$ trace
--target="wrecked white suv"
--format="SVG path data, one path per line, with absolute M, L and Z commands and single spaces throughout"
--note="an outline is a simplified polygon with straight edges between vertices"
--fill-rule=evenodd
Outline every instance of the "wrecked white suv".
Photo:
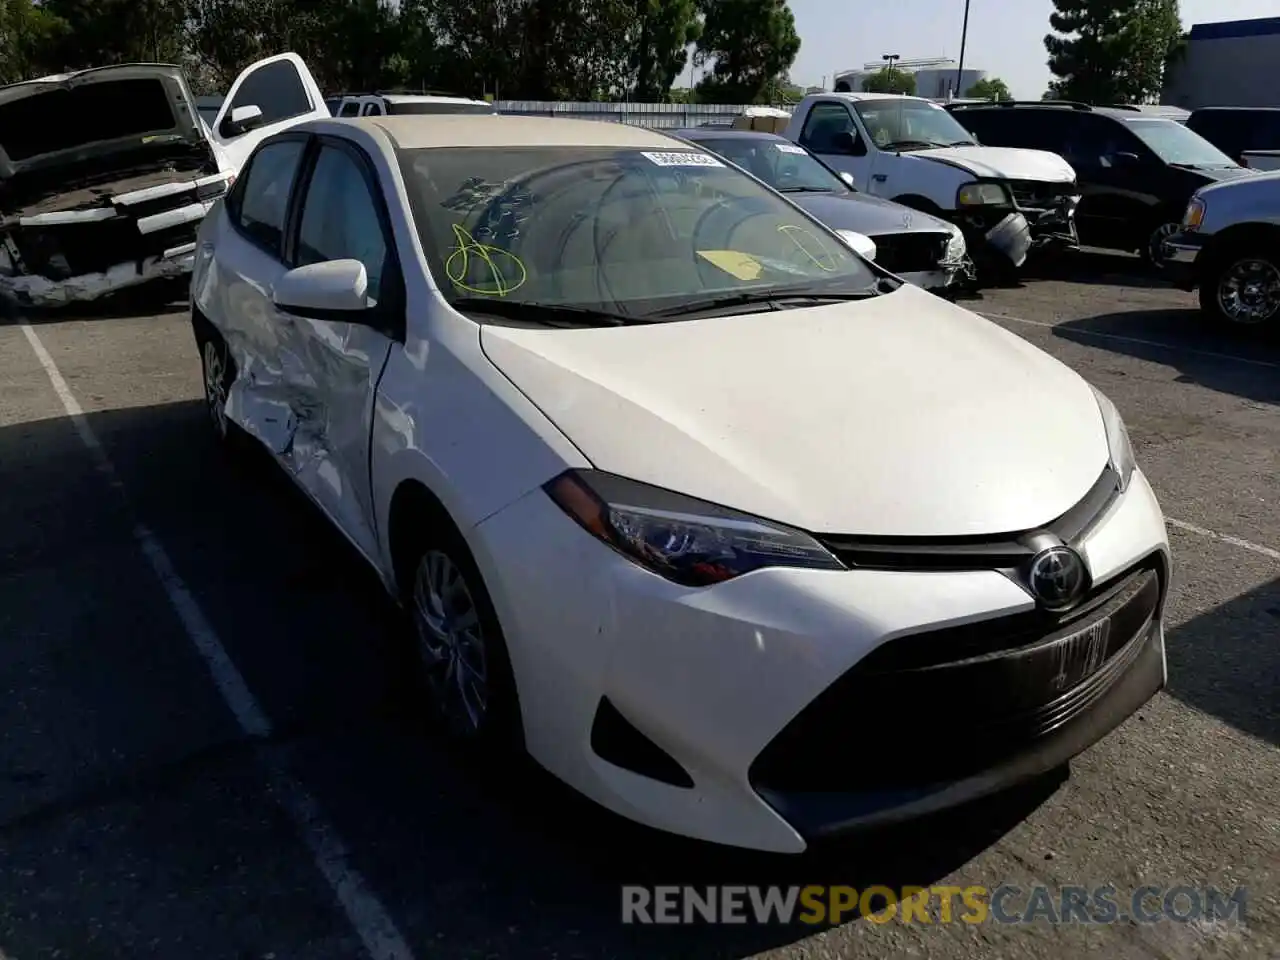
M 0 295 L 22 307 L 51 307 L 94 299 L 119 290 L 190 273 L 198 225 L 217 199 L 224 195 L 245 158 L 263 138 L 301 121 L 328 116 L 321 92 L 299 56 L 287 53 L 256 62 L 238 76 L 212 125 L 203 123 L 180 67 L 163 64 L 131 64 L 94 68 L 0 87 Z

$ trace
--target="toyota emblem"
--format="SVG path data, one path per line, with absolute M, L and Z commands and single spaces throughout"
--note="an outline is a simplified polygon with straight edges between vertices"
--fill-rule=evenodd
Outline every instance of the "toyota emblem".
M 1065 546 L 1053 546 L 1038 552 L 1028 567 L 1027 582 L 1031 592 L 1044 608 L 1053 611 L 1066 610 L 1075 604 L 1085 592 L 1088 579 L 1087 569 L 1081 556 L 1072 548 Z

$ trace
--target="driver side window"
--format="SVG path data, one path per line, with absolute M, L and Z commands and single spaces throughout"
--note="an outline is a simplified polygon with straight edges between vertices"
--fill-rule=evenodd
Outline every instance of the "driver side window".
M 226 112 L 222 132 L 224 136 L 231 135 L 231 131 L 225 128 L 233 110 L 245 106 L 258 106 L 262 112 L 262 125 L 270 124 L 309 113 L 313 106 L 303 81 L 293 63 L 288 60 L 279 60 L 260 67 L 245 77 Z
M 365 266 L 368 277 L 367 294 L 371 301 L 380 301 L 390 251 L 374 199 L 370 192 L 362 170 L 355 159 L 343 149 L 323 145 L 317 158 L 304 201 L 297 246 L 297 266 L 341 259 L 356 259 Z
M 838 134 L 845 133 L 851 135 L 856 143 L 860 142 L 858 131 L 848 110 L 843 104 L 830 102 L 816 103 L 811 109 L 803 127 L 799 141 L 800 145 L 818 154 L 832 154 L 846 152 L 839 148 L 835 141 Z

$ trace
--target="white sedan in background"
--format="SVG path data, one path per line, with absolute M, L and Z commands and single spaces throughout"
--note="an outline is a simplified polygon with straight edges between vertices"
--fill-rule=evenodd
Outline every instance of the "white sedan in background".
M 513 117 L 411 116 L 311 121 L 263 141 L 201 229 L 191 305 L 212 424 L 219 439 L 260 442 L 366 558 L 411 617 L 430 691 L 453 732 L 483 742 L 515 741 L 554 774 L 610 809 L 662 830 L 730 845 L 795 854 L 823 836 L 907 818 L 981 796 L 1064 763 L 1131 715 L 1165 683 L 1163 620 L 1170 561 L 1164 522 L 1114 406 L 1071 370 L 1002 328 L 884 273 L 805 212 L 719 159 L 659 133 L 621 124 Z

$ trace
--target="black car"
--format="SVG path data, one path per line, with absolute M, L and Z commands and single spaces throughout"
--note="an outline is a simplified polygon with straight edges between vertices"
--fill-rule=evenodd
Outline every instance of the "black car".
M 857 191 L 851 184 L 807 150 L 782 137 L 768 132 L 701 127 L 667 132 L 699 145 L 740 167 L 787 197 L 834 231 L 851 231 L 869 237 L 877 246 L 876 263 L 913 284 L 940 294 L 949 294 L 973 282 L 973 266 L 966 252 L 964 237 L 957 227 L 935 216 Z
M 1184 124 L 1128 107 L 1097 107 L 1065 101 L 1007 102 L 995 103 L 959 103 L 947 105 L 954 117 L 984 145 L 1042 149 L 1061 155 L 1075 168 L 1082 194 L 1075 218 L 1081 245 L 1137 252 L 1149 263 L 1160 264 L 1170 255 L 1165 241 L 1176 232 L 1191 195 L 1203 185 L 1254 174 Z
M 1280 107 L 1205 107 L 1193 111 L 1186 121 L 1186 125 L 1244 166 L 1267 170 L 1280 169 Z

